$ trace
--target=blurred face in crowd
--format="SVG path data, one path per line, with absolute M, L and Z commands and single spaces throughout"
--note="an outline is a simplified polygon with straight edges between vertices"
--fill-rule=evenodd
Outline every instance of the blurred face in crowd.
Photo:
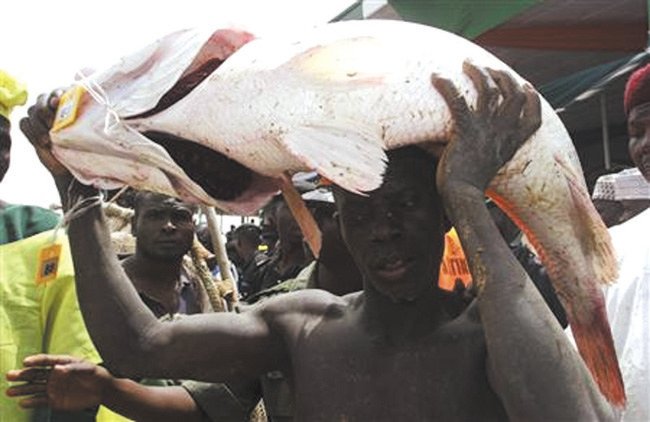
M 341 250 L 348 251 L 342 240 L 336 218 L 336 206 L 332 203 L 317 201 L 306 201 L 306 205 L 313 216 L 321 232 L 321 240 L 322 244 L 320 254 L 320 261 L 327 260 L 328 256 L 340 253 Z M 304 244 L 305 253 L 313 260 L 313 257 L 306 240 Z
M 267 245 L 271 251 L 278 240 L 278 237 L 276 219 L 276 211 L 278 203 L 277 200 L 272 200 L 272 202 L 265 206 L 262 213 L 261 230 L 261 238 L 262 244 Z
M 644 103 L 633 108 L 630 112 L 628 118 L 628 126 L 629 142 L 628 146 L 630 155 L 635 164 L 647 180 L 650 181 L 650 103 Z
M 188 252 L 191 247 L 194 235 L 193 208 L 189 205 L 169 196 L 151 193 L 141 193 L 136 200 L 135 213 L 133 223 L 133 233 L 136 238 L 137 252 L 158 259 L 178 259 Z
M 283 200 L 277 207 L 275 215 L 278 234 L 281 244 L 288 245 L 299 245 L 302 247 L 303 236 L 299 226 L 290 210 L 288 205 Z

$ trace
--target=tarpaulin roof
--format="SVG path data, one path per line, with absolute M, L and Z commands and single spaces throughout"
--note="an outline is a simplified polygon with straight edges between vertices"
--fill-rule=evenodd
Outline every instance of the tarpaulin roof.
M 570 132 L 583 158 L 602 163 L 602 151 L 588 151 L 591 143 L 600 148 L 603 134 L 602 121 L 606 119 L 613 147 L 617 138 L 626 138 L 622 99 L 624 83 L 630 71 L 648 61 L 648 12 L 650 0 L 469 0 L 388 0 L 383 9 L 369 16 L 363 13 L 364 7 L 374 1 L 359 1 L 353 5 L 355 17 L 390 17 L 427 24 L 448 30 L 470 39 L 489 50 L 533 84 L 556 109 Z M 628 161 L 627 150 L 619 146 L 615 160 Z

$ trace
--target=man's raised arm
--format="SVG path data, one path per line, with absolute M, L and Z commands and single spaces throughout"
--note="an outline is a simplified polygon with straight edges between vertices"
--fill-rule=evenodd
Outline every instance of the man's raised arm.
M 42 94 L 19 125 L 36 150 L 39 158 L 52 174 L 59 189 L 65 210 L 72 213 L 68 234 L 75 269 L 77 292 L 84 319 L 92 339 L 107 365 L 115 375 L 130 377 L 152 377 L 181 378 L 214 381 L 225 381 L 241 375 L 255 376 L 283 359 L 283 347 L 280 336 L 272 336 L 264 317 L 264 308 L 243 314 L 225 313 L 190 316 L 172 323 L 160 323 L 141 300 L 119 262 L 110 242 L 110 234 L 95 190 L 76 181 L 52 154 L 49 133 L 58 101 L 58 93 L 47 96 Z
M 490 382 L 502 401 L 510 418 L 522 420 L 605 420 L 613 418 L 612 409 L 605 401 L 580 358 L 557 323 L 536 289 L 503 240 L 484 203 L 484 191 L 498 171 L 539 127 L 541 122 L 540 98 L 531 86 L 522 87 L 506 72 L 480 69 L 465 62 L 464 71 L 471 78 L 478 93 L 476 109 L 472 111 L 450 81 L 434 76 L 432 82 L 446 100 L 455 122 L 454 136 L 439 164 L 437 181 L 448 215 L 459 234 L 475 280 L 482 288 L 477 299 L 486 338 L 488 360 L 487 365 Z

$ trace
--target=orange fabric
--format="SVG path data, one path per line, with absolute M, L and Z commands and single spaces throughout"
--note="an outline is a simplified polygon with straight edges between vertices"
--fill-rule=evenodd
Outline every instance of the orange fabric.
M 452 291 L 458 278 L 466 287 L 470 285 L 472 280 L 468 265 L 459 239 L 455 229 L 452 228 L 445 236 L 445 246 L 443 258 L 441 263 L 438 284 L 441 289 Z

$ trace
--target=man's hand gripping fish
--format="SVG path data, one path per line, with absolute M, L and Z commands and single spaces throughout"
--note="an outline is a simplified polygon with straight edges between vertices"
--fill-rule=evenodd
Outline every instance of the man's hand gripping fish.
M 522 84 L 526 82 L 495 57 L 473 43 L 444 31 L 411 23 L 373 20 L 332 23 L 302 35 L 300 41 L 277 39 L 255 39 L 251 34 L 236 30 L 221 30 L 206 34 L 186 30 L 172 34 L 145 49 L 126 58 L 109 70 L 81 79 L 65 98 L 52 133 L 54 154 L 81 181 L 109 189 L 126 184 L 139 188 L 146 188 L 237 213 L 251 213 L 277 191 L 282 173 L 313 169 L 340 186 L 354 192 L 372 191 L 381 184 L 386 159 L 384 151 L 414 143 L 433 154 L 440 155 L 453 127 L 448 107 L 431 82 L 432 73 L 451 80 L 470 105 L 476 103 L 476 91 L 468 75 L 482 68 L 509 72 Z M 493 179 L 487 193 L 524 231 L 538 252 L 565 307 L 580 352 L 604 395 L 615 405 L 624 406 L 625 396 L 600 287 L 616 279 L 616 265 L 607 231 L 590 200 L 572 141 L 552 107 L 542 99 L 542 125 Z

